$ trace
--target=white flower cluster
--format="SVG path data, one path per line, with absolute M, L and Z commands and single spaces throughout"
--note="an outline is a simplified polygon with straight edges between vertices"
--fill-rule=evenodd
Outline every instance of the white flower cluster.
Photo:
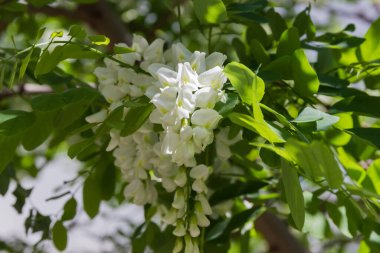
M 153 125 L 149 122 L 146 123 L 131 135 L 124 137 L 120 136 L 120 130 L 112 129 L 110 133 L 111 137 L 111 141 L 106 151 L 112 151 L 115 158 L 115 165 L 119 167 L 122 171 L 125 179 L 129 184 L 124 191 L 126 198 L 139 205 L 143 205 L 147 203 L 155 203 L 157 198 L 157 193 L 154 183 L 151 179 L 150 171 L 154 170 L 155 153 L 153 148 L 158 139 L 158 135 L 153 131 Z M 124 100 L 143 96 L 151 85 L 154 79 L 151 75 L 144 73 L 138 73 L 131 68 L 124 68 L 114 61 L 107 59 L 105 61 L 105 67 L 96 68 L 95 73 L 99 81 L 99 89 L 102 94 L 110 104 L 109 112 L 122 105 Z M 124 63 L 131 66 L 140 61 L 140 68 L 144 69 L 152 63 L 156 63 L 163 62 L 163 40 L 158 39 L 149 45 L 147 41 L 141 36 L 135 35 L 134 38 L 132 48 L 134 52 L 116 55 L 115 58 Z M 103 110 L 86 118 L 90 122 L 102 122 L 107 116 L 107 110 Z M 124 109 L 124 114 L 128 113 L 128 109 Z
M 179 63 L 167 66 L 160 64 L 154 64 L 149 67 L 149 71 L 158 81 L 154 83 L 160 90 L 150 99 L 156 108 L 150 116 L 151 122 L 162 125 L 164 131 L 161 136 L 160 153 L 170 158 L 172 162 L 178 165 L 179 169 L 171 169 L 172 173 L 166 173 L 161 176 L 165 188 L 170 191 L 175 191 L 173 203 L 165 218 L 166 223 L 175 225 L 174 233 L 178 238 L 173 252 L 180 252 L 185 241 L 185 252 L 199 252 L 197 237 L 201 234 L 199 227 L 207 227 L 210 222 L 205 215 L 210 215 L 212 211 L 207 199 L 207 187 L 205 183 L 210 173 L 210 168 L 202 164 L 197 165 L 195 154 L 201 153 L 210 144 L 214 141 L 213 131 L 217 126 L 221 117 L 217 111 L 213 109 L 216 103 L 220 101 L 225 101 L 224 93 L 222 89 L 226 79 L 223 73 L 222 65 L 225 59 L 224 55 L 217 53 L 212 54 L 206 58 L 205 53 L 197 52 L 192 54 L 179 43 L 173 47 L 172 55 L 182 56 L 175 58 Z M 190 198 L 195 199 L 191 204 Z
M 99 81 L 99 90 L 110 104 L 109 109 L 101 111 L 86 118 L 90 122 L 101 122 L 106 118 L 109 112 L 123 105 L 123 101 L 146 95 L 155 107 L 149 118 L 140 129 L 131 135 L 126 137 L 120 136 L 120 130 L 111 129 L 111 142 L 106 150 L 113 151 L 116 166 L 120 167 L 126 180 L 129 184 L 125 189 L 125 197 L 135 203 L 141 205 L 155 202 L 157 198 L 157 192 L 154 183 L 159 181 L 167 191 L 175 194 L 170 210 L 165 215 L 164 220 L 175 227 L 173 234 L 178 237 L 173 252 L 179 252 L 184 248 L 186 253 L 194 253 L 199 252 L 198 239 L 200 228 L 209 226 L 210 222 L 206 216 L 211 215 L 212 211 L 207 199 L 207 189 L 206 182 L 212 169 L 204 164 L 197 164 L 195 156 L 204 151 L 207 146 L 214 142 L 214 131 L 222 117 L 214 108 L 218 101 L 225 102 L 225 95 L 222 88 L 227 79 L 223 73 L 223 64 L 226 59 L 225 55 L 218 53 L 213 53 L 206 58 L 206 54 L 198 51 L 192 53 L 179 43 L 164 52 L 162 40 L 155 40 L 150 46 L 142 36 L 134 36 L 132 48 L 134 52 L 115 56 L 117 60 L 131 66 L 137 64 L 144 73 L 138 73 L 131 68 L 124 68 L 114 61 L 105 60 L 106 67 L 96 69 L 95 73 Z M 223 130 L 218 136 L 217 141 L 220 146 L 217 150 L 225 160 L 230 156 L 228 145 L 234 142 L 224 138 L 226 131 Z M 159 133 L 153 132 L 153 124 L 162 125 L 163 131 Z M 124 116 L 128 110 L 124 109 Z

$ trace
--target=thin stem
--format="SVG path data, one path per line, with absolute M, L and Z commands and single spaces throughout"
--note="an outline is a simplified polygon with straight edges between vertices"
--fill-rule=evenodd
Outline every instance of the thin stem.
M 203 253 L 204 251 L 204 244 L 205 232 L 205 228 L 202 228 L 201 230 L 200 245 L 200 253 Z
M 181 4 L 180 0 L 177 0 L 177 13 L 179 28 L 179 39 L 181 43 L 182 41 L 182 30 L 181 15 L 181 7 L 180 3 Z
M 208 52 L 210 55 L 211 51 L 211 48 L 212 44 L 211 46 L 212 42 L 212 27 L 209 28 L 208 41 Z

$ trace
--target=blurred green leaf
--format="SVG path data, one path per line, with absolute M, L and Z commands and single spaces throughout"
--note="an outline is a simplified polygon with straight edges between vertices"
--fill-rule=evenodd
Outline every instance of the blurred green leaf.
M 222 22 L 226 20 L 227 19 L 227 15 L 226 8 L 222 0 L 206 0 L 208 1 L 200 0 L 193 0 L 194 10 L 197 17 L 201 23 L 206 24 L 217 24 Z
M 52 237 L 54 244 L 57 249 L 61 251 L 65 250 L 65 249 L 67 245 L 67 231 L 62 222 L 63 221 L 57 220 L 52 229 Z
M 311 97 L 318 92 L 319 84 L 318 76 L 315 71 L 310 64 L 303 50 L 298 48 L 293 54 L 292 63 L 291 62 L 294 85 L 294 89 L 301 95 L 307 97 Z
M 290 209 L 291 216 L 297 228 L 301 230 L 304 224 L 305 218 L 305 212 L 303 192 L 301 187 L 296 169 L 286 160 L 282 159 L 282 167 L 281 165 L 282 173 L 282 182 L 284 186 L 284 191 L 286 199 Z
M 73 197 L 72 196 L 65 204 L 63 210 L 63 214 L 61 220 L 63 221 L 72 220 L 75 216 L 76 215 L 77 203 L 76 199 Z
M 352 133 L 353 133 L 361 138 L 366 140 L 375 146 L 379 149 L 380 149 L 380 128 L 353 128 L 345 130 Z
M 358 114 L 364 115 L 372 117 L 380 117 L 380 97 L 364 95 L 360 95 L 356 96 L 353 96 L 345 98 L 339 101 L 332 106 L 333 109 L 336 109 L 340 111 L 349 112 L 354 112 Z
M 261 136 L 267 140 L 272 143 L 280 143 L 285 142 L 284 140 L 278 131 L 274 128 L 264 121 L 259 121 L 248 115 L 244 114 L 236 113 L 235 112 L 228 115 L 229 119 L 234 123 L 247 129 L 257 133 Z
M 358 49 L 357 53 L 361 59 L 368 62 L 371 61 L 375 60 L 380 59 L 380 18 L 379 18 L 374 22 L 373 22 L 364 37 L 365 41 Z
M 289 139 L 285 144 L 285 149 L 292 158 L 306 173 L 313 180 L 317 180 L 321 178 L 325 178 L 330 186 L 330 187 L 335 188 L 340 188 L 343 182 L 343 175 L 339 165 L 333 153 L 327 145 L 321 141 L 314 140 L 313 142 L 309 144 L 298 141 L 294 139 Z
M 121 136 L 127 136 L 132 134 L 139 129 L 148 118 L 151 112 L 153 111 L 154 107 L 152 104 L 147 104 L 147 105 L 139 107 L 134 108 L 130 108 L 125 118 L 125 126 L 122 130 L 121 132 Z
M 286 55 L 292 55 L 294 51 L 300 48 L 301 47 L 298 29 L 294 27 L 291 27 L 282 33 L 277 50 L 277 57 L 280 57 Z
M 91 41 L 93 44 L 105 46 L 109 44 L 110 43 L 110 39 L 107 37 L 103 35 L 93 35 L 88 37 Z
M 316 122 L 317 127 L 316 128 L 317 131 L 321 131 L 326 130 L 333 125 L 339 121 L 339 117 L 328 114 L 318 110 L 310 107 L 305 107 L 300 113 L 297 117 L 296 119 L 292 120 L 292 122 L 299 124 L 305 123 Z
M 19 134 L 23 132 L 27 129 L 33 124 L 35 120 L 35 116 L 33 113 L 24 111 L 14 110 L 3 110 L 5 111 L 0 111 L 0 135 L 9 136 Z
M 283 32 L 288 28 L 286 22 L 279 13 L 277 13 L 274 9 L 270 9 L 267 13 L 267 17 L 269 24 L 270 27 L 272 31 L 273 36 L 275 40 L 279 40 Z

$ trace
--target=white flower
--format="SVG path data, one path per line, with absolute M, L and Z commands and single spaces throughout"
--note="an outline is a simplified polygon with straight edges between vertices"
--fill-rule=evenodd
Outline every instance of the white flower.
M 175 64 L 180 63 L 178 62 L 183 62 L 187 60 L 191 57 L 192 54 L 191 53 L 184 45 L 180 43 L 177 43 L 172 46 L 172 55 L 173 59 L 172 59 Z
M 136 52 L 141 53 L 146 49 L 149 45 L 147 41 L 144 37 L 140 36 L 141 35 L 134 34 L 133 37 L 132 47 Z
M 177 211 L 176 209 L 172 207 L 168 212 L 163 219 L 165 223 L 170 224 L 174 224 L 176 222 L 177 218 Z
M 213 53 L 209 55 L 206 59 L 206 67 L 207 69 L 211 69 L 217 66 L 222 67 L 223 65 L 223 64 L 227 58 L 224 54 L 217 52 L 213 52 Z
M 193 183 L 192 185 L 192 189 L 196 192 L 198 193 L 202 193 L 202 192 L 206 193 L 208 188 L 207 187 L 204 181 L 205 180 L 200 179 L 196 179 Z
M 195 152 L 194 145 L 192 141 L 182 141 L 177 145 L 173 154 L 172 155 L 172 161 L 175 162 L 179 165 L 184 165 L 188 167 L 191 167 L 196 165 L 196 161 L 194 156 Z
M 219 95 L 217 91 L 211 87 L 203 87 L 195 92 L 195 98 L 196 106 L 200 108 L 213 108 L 215 105 L 219 100 Z
M 97 67 L 94 71 L 94 73 L 96 76 L 101 86 L 102 85 L 112 85 L 116 84 L 117 80 L 117 69 L 113 68 L 111 68 Z
M 217 90 L 221 90 L 223 86 L 227 79 L 223 72 L 222 68 L 218 66 L 215 67 L 207 71 L 200 74 L 198 79 L 199 81 L 199 85 L 202 87 L 211 87 Z
M 190 236 L 186 235 L 185 238 L 185 249 L 184 253 L 195 253 L 194 245 L 193 244 L 192 240 Z
M 198 73 L 201 73 L 205 71 L 206 70 L 205 53 L 203 52 L 195 51 L 192 55 L 190 59 L 190 61 L 192 69 Z
M 177 209 L 181 209 L 186 205 L 185 201 L 184 190 L 180 188 L 181 189 L 177 189 L 175 193 L 173 203 L 172 201 L 172 206 Z
M 223 116 L 220 116 L 218 112 L 212 109 L 201 109 L 197 110 L 192 114 L 191 121 L 192 124 L 203 127 L 207 129 L 215 129 L 219 121 L 222 117 Z
M 194 179 L 203 179 L 203 180 L 207 179 L 207 178 L 209 174 L 209 167 L 205 166 L 207 165 L 200 164 L 192 168 L 190 172 L 190 177 Z
M 85 120 L 89 123 L 98 123 L 102 122 L 106 119 L 108 114 L 106 109 L 105 109 L 100 110 L 100 111 L 86 117 Z
M 152 99 L 151 101 L 160 112 L 161 114 L 165 114 L 174 108 L 176 104 L 175 104 L 177 96 L 178 88 L 176 87 L 166 87 L 161 89 L 161 93 L 156 94 Z
M 163 154 L 167 154 L 169 155 L 174 153 L 179 145 L 180 141 L 179 134 L 178 134 L 170 129 L 171 128 L 168 128 L 163 140 L 161 148 L 161 150 Z
M 168 68 L 162 67 L 156 71 L 156 75 L 159 81 L 163 88 L 164 87 L 168 86 L 172 86 L 174 87 L 178 85 L 178 73 Z
M 198 226 L 203 227 L 208 227 L 210 225 L 210 221 L 208 219 L 203 213 L 195 212 L 195 215 L 197 219 L 197 222 Z
M 186 169 L 182 167 L 183 168 L 180 168 L 179 172 L 175 177 L 174 182 L 180 187 L 184 187 L 186 185 L 187 179 Z
M 98 88 L 107 101 L 111 103 L 115 101 L 117 101 L 123 98 L 126 94 L 126 93 L 120 86 L 110 85 L 103 85 Z
M 173 253 L 178 253 L 182 251 L 183 247 L 183 240 L 181 238 L 177 238 L 175 242 L 174 248 L 173 249 Z
M 193 139 L 196 149 L 197 153 L 198 153 L 205 149 L 205 147 L 213 142 L 213 135 L 214 137 L 212 130 L 207 129 L 203 127 L 201 127 L 197 126 L 193 128 Z
M 222 129 L 221 130 L 216 136 L 216 149 L 217 157 L 222 160 L 226 161 L 227 160 L 231 157 L 232 153 L 231 154 L 230 146 L 236 143 L 241 140 L 242 140 L 242 131 L 239 131 L 239 132 L 236 136 L 231 139 L 229 139 L 228 134 L 231 128 L 227 127 Z
M 209 203 L 208 202 L 208 201 L 205 195 L 203 194 L 199 194 L 196 196 L 196 200 L 198 200 L 201 205 L 203 213 L 207 215 L 213 214 L 212 213 L 212 211 Z
M 198 237 L 200 234 L 200 230 L 197 223 L 197 219 L 195 215 L 191 216 L 188 230 L 189 231 L 191 236 L 194 237 Z
M 180 237 L 185 236 L 186 232 L 186 230 L 182 220 L 177 220 L 176 227 L 173 232 L 174 235 L 178 237 Z
M 163 177 L 162 180 L 162 185 L 165 189 L 168 192 L 172 192 L 176 190 L 177 186 L 174 181 L 174 180 L 171 179 L 167 177 Z

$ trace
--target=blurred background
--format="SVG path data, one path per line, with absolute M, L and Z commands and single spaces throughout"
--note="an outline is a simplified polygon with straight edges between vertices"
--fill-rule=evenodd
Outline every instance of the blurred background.
M 132 33 L 142 34 L 150 41 L 158 37 L 162 38 L 169 42 L 179 41 L 180 24 L 184 28 L 191 23 L 193 17 L 189 15 L 182 17 L 182 24 L 178 23 L 176 13 L 173 9 L 173 1 L 162 0 L 116 0 L 102 1 L 88 5 L 82 5 L 87 1 L 71 1 L 59 0 L 43 7 L 43 1 L 33 1 L 37 3 L 26 10 L 20 9 L 15 5 L 10 10 L 9 1 L 0 1 L 0 47 L 10 47 L 14 44 L 19 45 L 34 38 L 36 30 L 43 26 L 47 27 L 46 37 L 53 31 L 67 31 L 71 24 L 82 23 L 95 34 L 105 34 L 114 42 L 130 42 Z M 42 237 L 38 234 L 25 233 L 24 221 L 28 217 L 30 208 L 37 207 L 40 213 L 46 215 L 54 215 L 59 213 L 70 196 L 49 200 L 67 186 L 76 189 L 74 198 L 81 199 L 81 180 L 75 180 L 81 169 L 80 163 L 70 159 L 62 152 L 66 147 L 56 148 L 54 159 L 47 160 L 38 154 L 38 150 L 23 157 L 22 161 L 24 170 L 16 172 L 21 184 L 24 189 L 34 188 L 21 213 L 17 212 L 13 206 L 17 204 L 15 194 L 17 184 L 12 181 L 6 194 L 0 197 L 0 252 L 26 252 L 57 252 L 49 241 L 43 242 L 36 247 L 32 246 Z M 134 205 L 113 203 L 101 204 L 100 214 L 92 221 L 82 210 L 69 227 L 69 238 L 66 252 L 130 252 L 126 246 L 134 228 L 143 222 L 143 209 Z M 360 37 L 364 35 L 371 23 L 380 16 L 380 0 L 336 0 L 332 1 L 324 0 L 312 1 L 280 0 L 272 2 L 276 10 L 286 17 L 293 17 L 311 4 L 311 18 L 317 27 L 317 32 L 337 32 L 354 23 L 356 28 L 351 34 Z M 335 252 L 334 243 L 326 244 L 318 239 L 324 228 L 318 227 L 318 217 L 309 218 L 310 233 L 308 237 L 311 252 Z M 90 81 L 96 82 L 90 74 L 95 63 L 90 61 L 79 68 L 76 62 L 63 66 L 72 72 Z M 184 37 L 184 44 L 193 49 L 205 49 L 207 43 L 203 35 L 194 30 L 194 36 Z M 347 244 L 343 252 L 357 252 L 358 242 L 341 242 Z M 265 247 L 258 234 L 256 252 L 265 252 Z M 189 3 L 184 0 L 179 0 L 182 10 L 189 8 Z M 103 13 L 103 19 L 95 19 L 99 11 Z M 311 61 L 315 55 L 308 53 Z M 40 41 L 48 41 L 48 36 Z M 13 1 L 21 4 L 26 1 Z M 21 102 L 16 99 L 10 103 Z M 19 149 L 20 154 L 27 152 Z M 33 85 L 27 87 L 33 91 Z M 219 51 L 216 44 L 214 50 Z M 361 83 L 355 84 L 360 87 Z

